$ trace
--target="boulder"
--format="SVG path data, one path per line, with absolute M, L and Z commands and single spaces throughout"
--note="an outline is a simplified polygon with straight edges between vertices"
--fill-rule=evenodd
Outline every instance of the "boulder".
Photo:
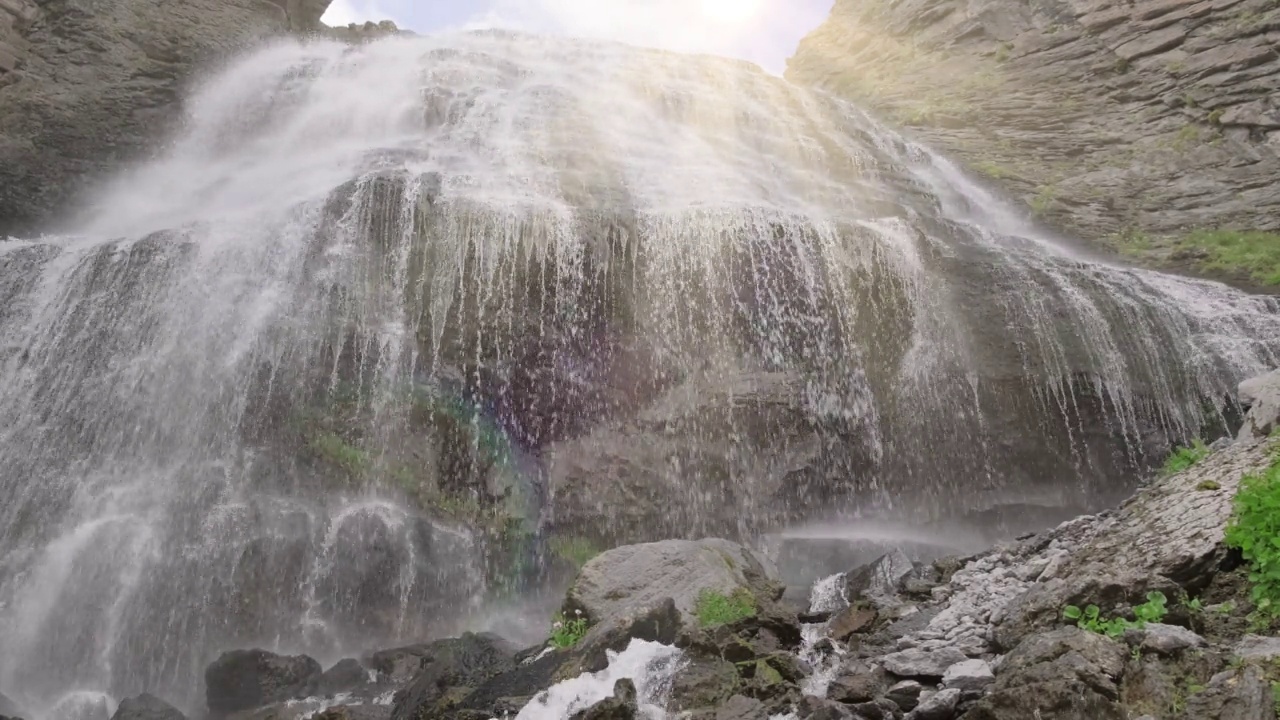
M 962 691 L 958 689 L 945 689 L 922 698 L 919 704 L 907 717 L 911 720 L 951 720 L 955 717 L 956 709 L 962 695 Z
M 370 672 L 357 660 L 350 658 L 340 661 L 322 674 L 317 687 L 317 694 L 322 697 L 331 697 L 340 693 L 350 693 L 370 684 L 369 678 Z
M 1246 380 L 1240 384 L 1238 391 L 1240 404 L 1248 409 L 1238 437 L 1243 441 L 1248 441 L 1269 436 L 1277 427 L 1277 423 L 1280 419 L 1280 369 L 1269 373 Z
M 798 704 L 796 714 L 800 720 L 852 720 L 854 716 L 852 711 L 840 703 L 830 700 L 813 696 L 804 696 Z
M 392 720 L 427 720 L 440 717 L 448 705 L 466 697 L 492 678 L 515 668 L 516 649 L 495 635 L 467 633 L 460 637 L 430 643 L 422 656 L 422 666 L 408 688 L 396 694 L 392 715 Z
M 942 682 L 947 689 L 957 689 L 966 693 L 979 693 L 983 691 L 994 682 L 994 675 L 990 666 L 986 661 L 978 659 L 964 660 L 949 667 L 943 675 Z
M 882 556 L 872 563 L 845 574 L 846 596 L 851 602 L 861 599 L 865 600 L 876 606 L 892 605 L 901 603 L 896 598 L 901 582 L 913 574 L 915 567 L 910 559 L 900 551 L 895 550 Z
M 393 684 L 398 685 L 406 684 L 414 678 L 422 667 L 424 657 L 430 654 L 434 648 L 434 644 L 419 644 L 374 652 L 367 657 L 366 664 Z
M 143 694 L 139 696 L 122 700 L 118 706 L 111 720 L 187 720 L 183 713 L 163 700 L 148 694 Z
M 737 668 L 733 663 L 717 658 L 693 658 L 688 664 L 674 679 L 670 703 L 672 709 L 676 711 L 718 707 L 725 703 L 736 694 L 740 682 Z
M 636 720 L 639 710 L 637 703 L 637 691 L 633 681 L 624 678 L 619 680 L 615 683 L 613 696 L 597 703 L 587 709 L 573 714 L 570 720 Z
M 312 695 L 323 672 L 318 662 L 307 656 L 281 656 L 267 651 L 254 649 L 225 652 L 205 670 L 207 706 L 212 716 L 217 717 L 282 701 Z
M 948 668 L 967 659 L 963 652 L 951 647 L 945 647 L 932 651 L 920 648 L 911 648 L 886 655 L 878 659 L 880 663 L 888 672 L 899 677 L 906 678 L 942 678 Z
M 690 627 L 697 626 L 695 610 L 699 594 L 707 590 L 730 594 L 742 588 L 751 593 L 758 605 L 776 600 L 784 588 L 776 580 L 776 573 L 768 559 L 741 545 L 720 539 L 707 539 L 699 541 L 674 540 L 615 548 L 594 558 L 584 566 L 568 592 L 565 604 L 566 611 L 582 610 L 591 623 L 595 624 L 638 607 L 652 607 L 668 597 L 672 598 L 684 624 Z
M 1280 657 L 1280 638 L 1274 637 L 1267 637 L 1250 634 L 1244 637 L 1233 649 L 1233 654 L 1244 660 L 1252 660 L 1266 662 L 1271 662 Z
M 1277 716 L 1272 686 L 1262 669 L 1252 665 L 1247 665 L 1239 669 L 1223 672 L 1213 677 L 1203 691 L 1191 695 L 1186 702 L 1185 718 L 1224 720 L 1274 720 Z
M 858 605 L 853 605 L 843 610 L 832 619 L 828 627 L 830 637 L 841 642 L 847 642 L 854 634 L 869 631 L 877 620 L 879 614 L 874 608 Z
M 924 686 L 914 680 L 903 680 L 890 687 L 885 693 L 885 697 L 893 702 L 904 712 L 913 710 L 918 704 L 924 690 Z
M 966 713 L 965 720 L 1022 720 L 1037 716 L 1044 720 L 1123 720 L 1126 715 L 1118 703 L 1119 693 L 1118 682 L 1129 656 L 1126 648 L 1104 636 L 1074 627 L 1065 627 L 1028 638 L 1002 659 L 993 689 Z
M 11 718 L 21 718 L 26 715 L 15 703 L 2 693 L 0 693 L 0 716 Z
M 714 720 L 768 720 L 769 714 L 764 704 L 758 700 L 740 695 L 735 695 L 722 706 L 716 709 Z
M 1158 623 L 1147 623 L 1144 628 L 1127 631 L 1124 639 L 1132 646 L 1137 647 L 1146 652 L 1152 652 L 1162 656 L 1170 656 L 1188 648 L 1202 647 L 1206 644 L 1203 638 L 1191 630 L 1177 626 Z
M 842 666 L 828 687 L 827 696 L 831 699 L 848 704 L 870 702 L 881 696 L 886 688 L 884 673 L 879 667 L 863 662 L 854 662 Z

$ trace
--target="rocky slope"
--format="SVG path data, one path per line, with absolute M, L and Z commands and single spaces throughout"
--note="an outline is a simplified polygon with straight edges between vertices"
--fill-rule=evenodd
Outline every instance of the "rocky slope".
M 45 222 L 95 180 L 145 153 L 178 118 L 179 100 L 197 69 L 275 34 L 317 30 L 329 0 L 187 0 L 178 4 L 155 0 L 128 0 L 108 3 L 80 0 L 0 0 L 0 236 L 27 231 Z
M 1241 438 L 1152 483 L 1114 511 L 1075 519 L 1046 532 L 1003 543 L 977 556 L 921 562 L 894 550 L 866 566 L 818 582 L 806 608 L 788 607 L 771 561 L 727 540 L 671 541 L 618 548 L 589 561 L 569 591 L 551 642 L 519 652 L 496 636 L 475 634 L 346 659 L 327 671 L 307 656 L 283 657 L 259 650 L 224 653 L 207 671 L 208 705 L 213 717 L 348 720 L 485 720 L 498 717 L 628 720 L 643 716 L 703 720 L 1026 720 L 1275 719 L 1280 694 L 1280 641 L 1254 633 L 1273 631 L 1277 617 L 1256 606 L 1249 587 L 1256 579 L 1224 539 L 1243 478 L 1277 468 L 1276 441 L 1256 434 L 1277 420 L 1276 408 L 1255 391 L 1251 421 Z M 114 720 L 143 720 L 139 707 L 175 720 L 173 709 L 146 696 L 122 705 Z M 1280 372 L 1251 387 L 1280 392 Z M 1073 606 L 1087 608 L 1077 623 L 1067 610 Z
M 919 135 L 1022 198 L 1034 214 L 1058 227 L 1090 239 L 1105 239 L 1154 264 L 1196 270 L 1255 285 L 1280 285 L 1280 234 L 1280 119 L 1280 3 L 1275 0 L 883 0 L 838 0 L 829 20 L 803 41 L 787 69 L 787 78 L 849 97 L 916 131 Z M 1269 233 L 1213 235 L 1222 228 Z

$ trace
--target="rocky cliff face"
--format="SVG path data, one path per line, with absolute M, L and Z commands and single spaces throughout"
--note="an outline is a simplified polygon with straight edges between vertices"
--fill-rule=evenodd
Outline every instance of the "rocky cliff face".
M 182 89 L 197 68 L 277 33 L 317 30 L 329 0 L 186 0 L 178 4 L 155 0 L 123 0 L 109 3 L 87 0 L 0 0 L 0 235 L 28 231 L 45 222 L 97 177 L 138 156 L 175 121 Z
M 1228 268 L 1201 243 L 1185 242 L 1198 230 L 1280 231 L 1280 37 L 1280 1 L 1263 0 L 838 0 L 829 21 L 805 39 L 789 64 L 787 78 L 854 99 L 905 126 L 1021 197 L 1037 217 L 1088 238 L 1106 238 L 1160 263 L 1259 275 L 1257 267 Z M 1280 236 L 1257 234 L 1253 240 L 1275 242 Z M 1264 277 L 1253 277 L 1256 284 L 1275 285 Z

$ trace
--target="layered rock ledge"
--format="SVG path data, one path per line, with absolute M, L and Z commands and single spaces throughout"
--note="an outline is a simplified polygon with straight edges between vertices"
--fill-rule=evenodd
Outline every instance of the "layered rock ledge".
M 838 0 L 829 20 L 804 40 L 787 67 L 787 79 L 849 97 L 901 124 L 1022 198 L 1033 214 L 1060 228 L 1090 239 L 1107 238 L 1159 265 L 1214 273 L 1201 248 L 1177 242 L 1193 230 L 1280 231 L 1280 63 L 1280 6 L 1273 0 L 1146 0 L 1118 4 L 1104 0 Z M 1265 280 L 1227 271 L 1226 278 L 1265 286 Z

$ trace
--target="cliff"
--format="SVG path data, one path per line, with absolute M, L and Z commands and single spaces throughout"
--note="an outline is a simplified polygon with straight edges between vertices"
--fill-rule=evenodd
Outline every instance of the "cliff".
M 848 97 L 912 131 L 1021 198 L 1035 216 L 1063 230 L 1108 243 L 1153 265 L 1192 270 L 1255 286 L 1280 286 L 1280 101 L 1280 1 L 1261 0 L 838 0 L 829 20 L 804 40 L 787 68 L 787 79 Z
M 43 225 L 88 185 L 122 163 L 144 155 L 148 147 L 176 121 L 184 87 L 199 67 L 277 34 L 317 30 L 330 0 L 185 0 L 179 4 L 156 0 L 123 0 L 107 3 L 91 0 L 0 0 L 0 234 L 26 232 Z

